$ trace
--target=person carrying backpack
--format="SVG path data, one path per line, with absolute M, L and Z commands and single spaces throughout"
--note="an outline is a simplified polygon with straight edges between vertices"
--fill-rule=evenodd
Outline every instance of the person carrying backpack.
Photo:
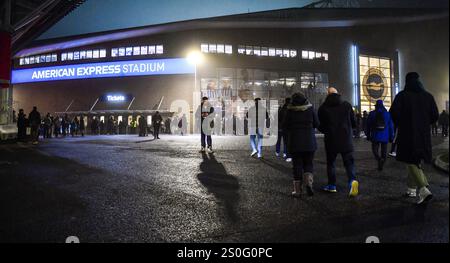
M 368 140 L 372 142 L 372 151 L 374 156 L 378 163 L 378 170 L 382 172 L 387 155 L 387 149 L 388 143 L 393 141 L 394 137 L 394 129 L 392 120 L 389 112 L 385 108 L 382 100 L 378 100 L 376 103 L 375 110 L 370 112 L 368 117 L 366 129 L 365 133 Z M 381 152 L 379 151 L 381 146 Z

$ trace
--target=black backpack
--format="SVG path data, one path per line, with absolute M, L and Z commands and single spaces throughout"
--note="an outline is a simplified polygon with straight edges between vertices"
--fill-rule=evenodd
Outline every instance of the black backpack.
M 385 129 L 386 125 L 386 123 L 384 117 L 384 112 L 380 111 L 377 111 L 375 115 L 375 129 L 380 131 Z

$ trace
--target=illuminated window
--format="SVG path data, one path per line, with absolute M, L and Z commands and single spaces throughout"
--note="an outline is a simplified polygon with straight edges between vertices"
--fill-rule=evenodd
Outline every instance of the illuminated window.
M 325 61 L 328 61 L 328 53 L 322 53 L 322 57 L 323 57 Z
M 101 49 L 100 52 L 100 58 L 105 58 L 106 56 L 106 49 Z
M 57 62 L 57 54 L 52 54 L 51 57 L 51 62 Z
M 74 53 L 71 52 L 67 53 L 67 60 L 73 60 L 73 54 Z M 41 60 L 42 62 L 42 58 L 41 56 Z
M 309 55 L 308 51 L 302 50 L 302 59 L 308 59 Z
M 140 47 L 133 47 L 133 54 L 134 56 L 138 56 L 141 55 L 140 51 Z
M 40 56 L 36 56 L 35 59 L 35 63 L 40 63 Z
M 269 48 L 269 56 L 274 57 L 276 55 L 276 51 L 275 48 Z
M 253 51 L 253 47 L 251 46 L 246 46 L 246 55 L 253 55 L 254 54 Z
M 261 56 L 268 56 L 268 48 L 266 47 L 262 47 L 261 50 Z
M 25 63 L 23 64 L 28 65 L 29 63 L 29 59 L 27 56 L 24 61 Z
M 290 57 L 290 50 L 286 49 L 284 49 L 283 52 L 283 57 Z
M 111 57 L 118 57 L 119 53 L 118 49 L 117 48 L 113 48 L 111 51 Z
M 141 46 L 141 55 L 147 55 L 148 53 L 148 46 Z
M 125 54 L 125 56 L 132 56 L 133 48 L 131 47 L 126 47 Z
M 228 54 L 232 54 L 233 52 L 233 50 L 232 45 L 225 45 L 225 53 Z
M 217 51 L 217 45 L 215 44 L 209 44 L 209 53 L 216 53 Z
M 36 63 L 35 62 L 35 57 L 30 57 L 29 59 L 29 63 L 32 64 Z
M 163 45 L 157 45 L 156 48 L 156 54 L 163 54 L 164 52 L 164 50 Z
M 295 50 L 290 50 L 290 57 L 294 58 L 297 57 L 297 51 Z
M 24 65 L 24 62 L 25 64 L 24 58 L 20 58 L 19 63 L 19 65 Z
M 153 116 L 149 115 L 147 117 L 147 125 L 152 125 L 152 117 Z
M 259 56 L 261 55 L 261 48 L 256 46 L 254 48 L 254 55 Z
M 98 59 L 99 57 L 99 50 L 93 50 L 93 57 L 94 59 Z M 120 54 L 120 51 L 119 52 Z
M 201 44 L 201 52 L 205 53 L 209 53 L 209 45 L 207 44 Z
M 80 51 L 80 59 L 86 59 L 86 51 Z
M 46 55 L 45 58 L 45 62 L 47 63 L 51 62 L 51 55 Z
M 276 49 L 276 56 L 281 57 L 283 56 L 283 50 L 281 49 Z
M 316 52 L 315 54 L 315 58 L 318 58 L 316 59 L 322 58 L 322 53 L 320 52 Z
M 61 61 L 66 61 L 67 59 L 67 53 L 62 53 L 61 56 Z
M 225 46 L 222 44 L 218 44 L 217 47 L 217 53 L 221 54 L 225 53 Z
M 86 58 L 88 59 L 92 59 L 93 58 L 93 54 L 92 50 L 88 50 L 87 52 L 86 50 Z
M 125 56 L 125 48 L 120 48 L 118 49 L 119 53 L 119 56 Z
M 80 52 L 74 52 L 74 60 L 79 60 L 80 58 Z M 47 62 L 47 57 L 46 60 Z
M 245 49 L 246 51 L 245 46 L 241 45 L 240 45 L 238 47 L 238 54 L 245 54 Z
M 151 55 L 157 54 L 156 53 L 156 47 L 154 46 L 149 46 L 148 54 Z
M 309 50 L 308 55 L 309 53 L 308 58 L 312 60 L 313 59 L 315 58 L 315 52 L 314 51 L 310 51 Z

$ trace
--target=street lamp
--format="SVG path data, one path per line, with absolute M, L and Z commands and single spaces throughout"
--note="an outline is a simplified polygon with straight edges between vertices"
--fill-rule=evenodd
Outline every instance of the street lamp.
M 191 64 L 195 66 L 194 81 L 194 105 L 196 105 L 196 100 L 199 99 L 197 95 L 197 71 L 198 65 L 200 65 L 203 63 L 204 57 L 202 53 L 198 51 L 191 51 L 187 56 L 187 61 Z M 201 97 L 201 92 L 199 92 L 199 93 Z M 194 120 L 195 122 L 195 117 Z M 192 128 L 194 127 L 193 125 Z

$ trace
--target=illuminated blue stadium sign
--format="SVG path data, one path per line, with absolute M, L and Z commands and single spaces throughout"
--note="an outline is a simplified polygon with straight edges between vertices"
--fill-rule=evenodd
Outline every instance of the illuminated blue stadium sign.
M 194 74 L 195 70 L 195 66 L 188 62 L 187 59 L 177 58 L 173 59 L 147 60 L 122 61 L 71 65 L 25 69 L 12 70 L 12 84 L 40 82 L 66 80 L 101 78 L 139 76 L 161 75 L 178 74 Z

